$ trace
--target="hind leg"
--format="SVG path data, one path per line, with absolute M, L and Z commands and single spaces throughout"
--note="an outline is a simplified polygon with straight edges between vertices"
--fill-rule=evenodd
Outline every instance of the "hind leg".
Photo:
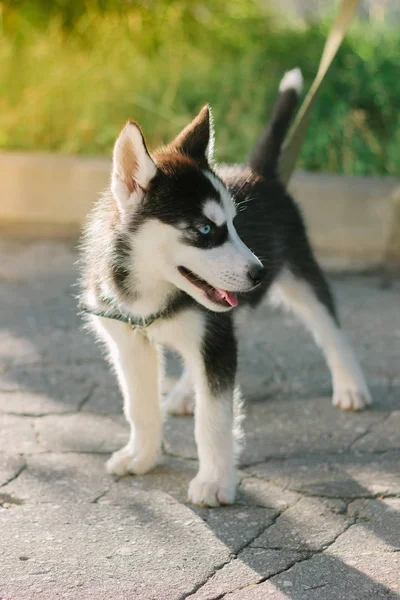
M 195 397 L 194 387 L 190 370 L 187 366 L 185 366 L 180 378 L 175 385 L 169 394 L 167 395 L 166 402 L 168 413 L 172 415 L 191 415 L 194 413 Z
M 335 312 L 333 300 L 327 283 L 317 263 L 310 257 L 306 271 L 296 270 L 296 274 L 288 268 L 284 269 L 274 284 L 272 291 L 274 299 L 283 304 L 297 315 L 314 336 L 316 342 L 322 349 L 331 372 L 333 388 L 333 405 L 345 410 L 361 410 L 371 403 L 371 398 L 359 364 L 350 346 L 340 328 Z

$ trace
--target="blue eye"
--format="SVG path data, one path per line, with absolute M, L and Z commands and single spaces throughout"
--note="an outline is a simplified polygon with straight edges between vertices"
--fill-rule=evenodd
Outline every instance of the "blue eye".
M 201 234 L 206 235 L 208 235 L 209 234 L 211 230 L 211 226 L 208 224 L 206 224 L 201 227 L 198 228 L 198 230 Z

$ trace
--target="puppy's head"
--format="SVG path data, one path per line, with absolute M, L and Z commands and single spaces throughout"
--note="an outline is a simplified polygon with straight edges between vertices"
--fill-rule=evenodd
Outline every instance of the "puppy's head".
M 264 270 L 261 263 L 241 240 L 236 231 L 234 221 L 236 210 L 234 202 L 225 186 L 210 167 L 213 141 L 210 110 L 205 106 L 197 117 L 189 124 L 169 146 L 150 156 L 140 129 L 135 123 L 129 122 L 122 131 L 115 144 L 113 160 L 112 192 L 118 207 L 119 231 L 124 237 L 125 259 L 127 245 L 130 264 L 124 266 L 131 274 L 131 284 L 143 296 L 150 287 L 155 288 L 159 282 L 166 282 L 184 291 L 205 307 L 214 311 L 226 311 L 237 305 L 237 292 L 248 292 L 262 280 Z

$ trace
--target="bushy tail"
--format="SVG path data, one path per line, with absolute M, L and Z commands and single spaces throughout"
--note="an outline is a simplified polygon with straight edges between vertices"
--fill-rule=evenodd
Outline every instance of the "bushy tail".
M 303 80 L 302 73 L 298 67 L 293 70 L 286 72 L 279 85 L 279 95 L 272 112 L 270 120 L 257 143 L 250 157 L 249 165 L 253 172 L 266 178 L 276 178 L 278 174 L 278 165 L 282 145 L 294 115 L 303 86 Z

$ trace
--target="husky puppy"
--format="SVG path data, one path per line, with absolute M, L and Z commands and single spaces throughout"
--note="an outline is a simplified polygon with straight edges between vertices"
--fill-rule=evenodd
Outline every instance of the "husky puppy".
M 210 110 L 207 105 L 169 146 L 150 154 L 139 126 L 130 121 L 115 142 L 111 186 L 89 215 L 82 248 L 82 303 L 90 325 L 106 344 L 124 397 L 124 413 L 130 425 L 130 441 L 107 461 L 107 471 L 117 475 L 145 473 L 155 466 L 160 453 L 162 438 L 162 419 L 160 406 L 161 346 L 172 347 L 182 356 L 185 364 L 183 375 L 168 399 L 170 413 L 181 414 L 192 411 L 190 397 L 195 394 L 195 434 L 199 459 L 199 472 L 189 485 L 188 499 L 195 504 L 213 506 L 233 503 L 236 487 L 234 402 L 238 395 L 236 378 L 237 344 L 234 328 L 234 316 L 242 305 L 256 306 L 266 294 L 282 303 L 298 315 L 323 350 L 332 376 L 334 405 L 345 410 L 359 410 L 371 403 L 370 396 L 359 365 L 341 331 L 331 292 L 313 255 L 299 209 L 279 180 L 278 164 L 281 146 L 294 113 L 302 86 L 301 72 L 295 68 L 283 77 L 270 123 L 263 133 L 246 166 L 216 166 L 212 164 L 213 139 Z M 239 210 L 243 202 L 247 210 Z

